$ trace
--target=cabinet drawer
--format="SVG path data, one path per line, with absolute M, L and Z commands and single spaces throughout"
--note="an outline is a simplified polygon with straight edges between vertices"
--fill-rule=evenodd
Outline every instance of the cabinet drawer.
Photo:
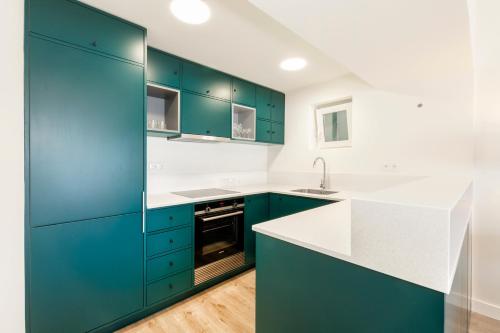
M 188 62 L 184 62 L 183 67 L 183 89 L 184 89 L 201 94 L 227 100 L 230 100 L 231 94 L 230 95 L 231 84 L 231 80 L 229 76 L 223 73 L 203 66 Z
M 223 101 L 207 97 L 194 94 L 187 92 L 182 92 L 182 98 L 181 127 L 183 133 L 202 135 L 206 135 L 222 137 L 230 137 L 231 133 L 231 106 L 230 102 Z
M 185 225 L 192 225 L 193 219 L 193 205 L 184 205 L 180 206 L 169 207 L 162 209 L 148 210 L 147 215 L 147 222 L 146 224 L 147 232 L 150 232 L 173 227 Z
M 184 270 L 193 268 L 193 257 L 192 248 L 179 251 L 160 257 L 148 260 L 147 265 L 147 281 L 150 282 L 158 279 Z
M 188 270 L 183 272 L 161 280 L 148 285 L 147 288 L 147 305 L 151 305 L 155 303 L 173 296 L 187 290 L 192 287 L 193 275 L 193 270 Z
M 59 0 L 30 0 L 30 31 L 60 40 L 140 63 L 144 64 L 144 30 L 136 26 L 86 6 L 75 1 Z
M 165 232 L 149 235 L 147 237 L 147 255 L 152 256 L 163 253 L 186 247 L 190 246 L 192 242 L 192 231 L 191 227 L 183 228 Z
M 176 88 L 180 88 L 181 61 L 176 58 L 154 49 L 148 48 L 147 63 L 147 79 L 148 81 Z

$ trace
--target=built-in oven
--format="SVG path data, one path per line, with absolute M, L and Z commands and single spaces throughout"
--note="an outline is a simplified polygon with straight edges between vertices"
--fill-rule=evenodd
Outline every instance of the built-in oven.
M 210 202 L 195 205 L 195 285 L 200 284 L 244 265 L 244 198 L 236 198 Z

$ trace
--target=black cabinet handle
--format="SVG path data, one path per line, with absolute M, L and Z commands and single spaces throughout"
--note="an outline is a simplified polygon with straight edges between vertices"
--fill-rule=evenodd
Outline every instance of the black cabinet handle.
M 209 134 L 210 132 L 210 130 L 206 130 L 206 133 Z
M 173 266 L 173 262 L 171 261 L 169 262 L 169 266 L 173 267 L 171 266 Z
M 275 131 L 270 132 L 273 134 L 275 134 Z
M 232 91 L 236 92 L 238 90 L 235 89 Z
M 169 220 L 173 220 L 173 216 L 169 216 Z
M 169 242 L 171 244 L 174 242 L 173 239 L 170 239 Z
M 273 103 L 272 108 L 275 108 L 275 105 Z
M 174 71 L 174 75 L 177 75 L 179 73 L 176 71 Z
M 91 45 L 94 47 L 97 47 L 97 43 L 98 42 L 94 41 L 92 43 L 91 41 Z
M 271 106 L 270 102 L 269 104 L 268 102 L 267 106 Z
M 169 285 L 169 289 L 173 289 L 173 286 L 170 282 Z
M 268 131 L 267 129 L 266 133 L 270 133 L 269 129 Z
M 206 93 L 209 94 L 210 92 L 210 90 L 206 90 Z

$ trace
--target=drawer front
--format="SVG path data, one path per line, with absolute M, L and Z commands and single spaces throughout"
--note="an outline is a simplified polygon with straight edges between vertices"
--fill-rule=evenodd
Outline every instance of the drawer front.
M 193 269 L 193 253 L 191 248 L 190 248 L 159 257 L 148 260 L 147 265 L 147 281 L 149 282 L 183 271 L 187 269 Z
M 174 57 L 168 55 L 162 52 L 149 48 L 148 47 L 147 66 L 147 79 L 148 81 L 171 87 L 178 88 L 180 87 L 181 61 Z
M 192 227 L 187 227 L 183 228 L 161 233 L 149 235 L 147 237 L 147 255 L 152 256 L 163 253 L 186 247 L 191 246 L 192 242 Z
M 145 33 L 143 29 L 73 1 L 61 0 L 30 0 L 30 31 L 60 40 L 143 64 L 144 60 L 144 39 Z
M 255 106 L 256 94 L 256 87 L 253 83 L 236 78 L 233 78 L 233 84 L 232 99 L 233 103 L 235 103 L 253 107 Z
M 193 270 L 188 270 L 183 272 L 161 280 L 148 285 L 147 288 L 147 304 L 148 306 L 158 302 L 166 299 L 182 292 L 190 289 L 193 285 Z
M 230 137 L 231 133 L 231 107 L 230 102 L 223 101 L 203 96 L 197 95 L 187 92 L 182 92 L 182 100 L 181 125 L 183 133 L 224 137 Z
M 229 76 L 225 74 L 212 69 L 188 62 L 184 62 L 183 67 L 183 89 L 205 95 L 227 100 L 230 100 L 231 80 Z
M 180 206 L 170 207 L 162 209 L 148 210 L 147 215 L 147 221 L 146 226 L 147 232 L 150 232 L 173 227 L 185 225 L 192 225 L 193 219 L 194 219 L 193 206 L 191 205 L 184 205 Z

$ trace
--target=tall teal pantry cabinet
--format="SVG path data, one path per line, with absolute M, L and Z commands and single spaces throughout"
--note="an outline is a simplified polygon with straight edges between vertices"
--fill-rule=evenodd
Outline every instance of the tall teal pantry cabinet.
M 85 332 L 98 329 L 142 309 L 144 305 L 144 242 L 143 238 L 145 126 L 145 29 L 86 6 L 77 1 L 59 0 L 31 0 L 26 2 L 26 131 L 27 206 L 26 225 L 26 263 L 27 331 L 32 333 Z

